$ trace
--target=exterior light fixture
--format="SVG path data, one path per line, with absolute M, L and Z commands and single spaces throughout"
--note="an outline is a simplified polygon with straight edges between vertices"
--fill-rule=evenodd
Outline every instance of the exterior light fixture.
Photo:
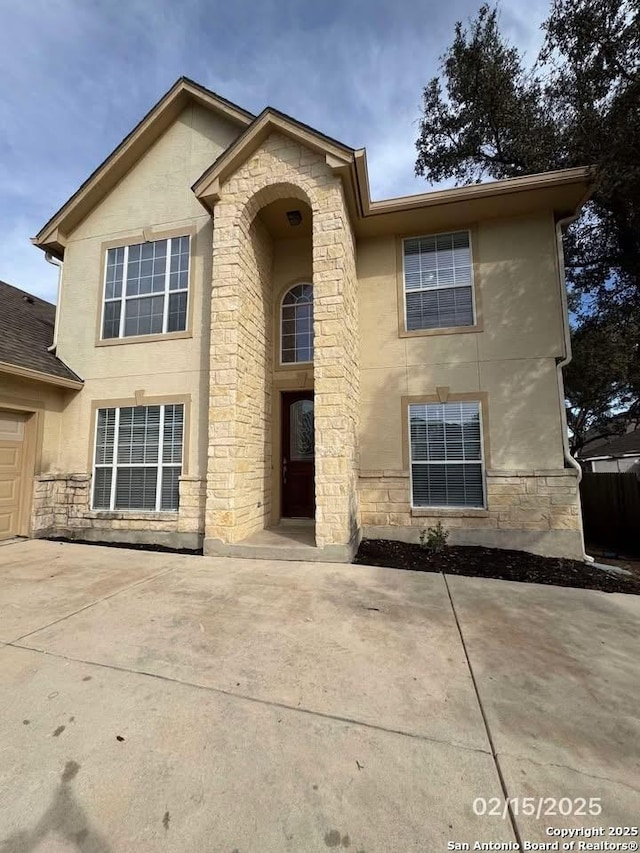
M 287 211 L 286 216 L 290 225 L 293 227 L 299 226 L 302 221 L 302 213 L 298 210 Z

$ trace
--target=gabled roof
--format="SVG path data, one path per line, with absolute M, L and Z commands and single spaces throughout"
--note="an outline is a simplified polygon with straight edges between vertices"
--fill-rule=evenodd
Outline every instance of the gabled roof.
M 354 162 L 355 150 L 295 119 L 271 107 L 266 107 L 245 130 L 214 162 L 193 184 L 192 189 L 198 198 L 205 203 L 217 201 L 220 185 L 243 162 L 254 152 L 271 133 L 279 132 L 294 139 L 301 144 L 326 156 L 327 162 L 335 168 L 348 167 Z
M 342 178 L 347 201 L 356 232 L 361 236 L 374 236 L 379 233 L 398 233 L 423 226 L 445 228 L 448 219 L 453 223 L 503 215 L 520 215 L 536 209 L 552 209 L 558 219 L 573 213 L 584 203 L 593 186 L 594 172 L 590 167 L 574 168 L 376 201 L 371 199 L 365 149 L 354 149 L 268 106 L 193 184 L 192 189 L 203 205 L 212 212 L 220 196 L 221 185 L 260 145 L 273 132 L 278 132 L 294 139 L 301 144 L 324 155 L 328 166 Z
M 97 168 L 71 197 L 44 226 L 32 241 L 38 247 L 58 257 L 63 255 L 66 236 L 113 187 L 171 124 L 192 100 L 217 113 L 241 127 L 249 125 L 254 120 L 254 115 L 186 77 L 181 77 L 144 117 L 120 144 Z
M 0 372 L 7 372 L 67 387 L 82 388 L 82 380 L 48 349 L 53 340 L 55 320 L 55 306 L 0 280 Z
M 596 439 L 581 449 L 578 457 L 584 460 L 598 458 L 615 458 L 632 455 L 636 455 L 640 456 L 640 428 L 620 435 L 610 436 L 606 438 Z
M 361 237 L 435 229 L 440 230 L 481 219 L 524 215 L 532 211 L 552 210 L 558 220 L 574 214 L 587 199 L 594 185 L 595 171 L 589 167 L 569 169 L 382 200 L 371 200 L 365 149 L 353 149 L 273 108 L 267 107 L 257 117 L 187 78 L 181 77 L 168 92 L 33 239 L 34 244 L 59 258 L 63 257 L 66 236 L 106 194 L 170 125 L 190 101 L 195 101 L 235 122 L 241 131 L 239 136 L 196 181 L 192 189 L 203 205 L 212 212 L 219 195 L 221 183 L 274 131 L 290 136 L 305 146 L 324 154 L 328 166 L 342 178 L 347 202 L 356 234 Z

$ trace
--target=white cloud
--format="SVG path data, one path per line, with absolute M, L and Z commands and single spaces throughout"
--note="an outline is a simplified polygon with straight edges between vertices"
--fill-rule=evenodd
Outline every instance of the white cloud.
M 454 22 L 474 15 L 481 0 L 456 0 L 440 5 L 427 0 L 333 0 L 310 5 L 293 0 L 183 0 L 130 0 L 125 7 L 110 0 L 34 0 L 5 7 L 0 35 L 0 64 L 4 94 L 0 104 L 0 224 L 6 224 L 0 239 L 0 275 L 15 284 L 54 297 L 55 272 L 28 241 L 180 75 L 185 74 L 256 113 L 268 103 L 355 147 L 367 147 L 372 195 L 378 199 L 428 190 L 425 180 L 414 178 L 415 144 L 422 86 L 437 72 L 438 59 L 452 39 Z M 546 14 L 546 0 L 516 0 L 503 11 L 502 24 L 512 40 L 535 55 L 540 42 L 539 24 Z

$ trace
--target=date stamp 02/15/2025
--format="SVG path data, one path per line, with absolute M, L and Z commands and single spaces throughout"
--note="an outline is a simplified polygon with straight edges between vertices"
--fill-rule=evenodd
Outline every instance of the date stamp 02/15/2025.
M 461 851 L 638 851 L 640 830 L 637 825 L 615 826 L 604 823 L 600 825 L 588 825 L 570 827 L 545 825 L 544 834 L 548 840 L 526 840 L 518 836 L 518 840 L 502 841 L 477 841 L 473 842 L 449 840 L 445 850 Z M 602 815 L 601 798 L 574 798 L 530 797 L 502 799 L 496 798 L 476 798 L 473 802 L 473 811 L 476 816 L 498 817 L 502 819 L 524 817 L 537 820 L 543 820 L 582 817 L 592 820 Z

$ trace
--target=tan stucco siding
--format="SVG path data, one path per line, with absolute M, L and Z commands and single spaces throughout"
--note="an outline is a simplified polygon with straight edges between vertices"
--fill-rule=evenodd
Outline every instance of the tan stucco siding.
M 274 251 L 272 275 L 272 288 L 277 303 L 274 307 L 279 310 L 281 299 L 285 291 L 292 285 L 303 282 L 312 282 L 313 271 L 312 266 L 312 253 L 311 236 L 299 238 L 274 240 Z
M 360 469 L 402 469 L 402 396 L 434 395 L 437 387 L 448 387 L 452 394 L 483 392 L 488 393 L 489 433 L 493 468 L 546 469 L 563 467 L 562 427 L 555 358 L 562 354 L 562 319 L 555 253 L 555 234 L 550 213 L 534 217 L 478 223 L 472 227 L 476 298 L 481 313 L 482 331 L 399 337 L 402 306 L 398 299 L 398 281 L 402 279 L 398 236 L 358 243 L 361 371 L 361 418 Z
M 184 465 L 185 472 L 193 476 L 204 476 L 206 469 L 202 464 L 206 457 L 206 407 L 201 400 L 201 388 L 208 383 L 198 372 L 160 372 L 154 375 L 117 377 L 86 382 L 84 390 L 68 403 L 61 417 L 61 422 L 64 439 L 60 444 L 55 470 L 63 472 L 90 472 L 92 467 L 94 441 L 92 409 L 97 402 L 134 405 L 136 392 L 144 392 L 139 398 L 142 404 L 147 404 L 144 399 L 166 398 L 167 404 L 173 398 L 189 398 L 189 427 L 190 433 L 185 442 L 188 452 Z
M 539 215 L 503 220 L 490 220 L 477 227 L 477 256 L 479 267 L 483 318 L 485 333 L 478 336 L 478 361 L 512 358 L 556 357 L 563 355 L 562 313 L 556 260 L 557 256 L 555 228 L 551 211 Z
M 68 237 L 74 241 L 90 238 L 108 239 L 129 229 L 163 225 L 208 216 L 191 190 L 192 184 L 237 136 L 238 128 L 193 104 L 188 107 L 116 186 Z
M 558 391 L 557 370 L 553 359 L 510 360 L 479 362 L 480 388 L 488 393 L 489 433 L 491 444 L 491 468 L 500 470 L 507 469 L 549 469 L 562 468 L 564 464 L 562 433 L 561 407 Z
M 59 443 L 63 408 L 67 400 L 74 396 L 74 392 L 61 389 L 54 386 L 0 372 L 0 408 L 17 410 L 25 412 L 37 412 L 39 421 L 38 427 L 39 433 L 35 458 L 35 473 L 54 471 L 58 462 Z
M 62 429 L 66 438 L 58 458 L 58 471 L 87 472 L 93 438 L 91 434 L 91 410 L 93 400 L 125 399 L 142 389 L 146 396 L 191 395 L 191 429 L 188 465 L 189 475 L 200 476 L 206 472 L 207 440 L 206 404 L 209 378 L 209 308 L 211 273 L 212 224 L 210 216 L 196 200 L 190 186 L 236 136 L 238 129 L 195 105 L 188 107 L 138 163 L 71 235 L 66 249 L 61 302 L 59 310 L 58 355 L 84 378 L 86 386 L 62 415 Z M 104 242 L 131 242 L 144 231 L 183 230 L 192 234 L 192 253 L 189 286 L 189 337 L 131 343 L 126 340 L 105 346 L 97 346 L 103 289 Z
M 556 359 L 563 354 L 562 312 L 553 221 L 550 213 L 518 219 L 482 221 L 471 226 L 478 329 L 403 335 L 401 237 L 359 242 L 358 250 L 361 368 L 360 493 L 364 536 L 418 541 L 420 531 L 441 521 L 450 532 L 452 543 L 519 548 L 543 554 L 580 557 L 582 553 L 579 503 L 575 471 L 564 468 L 562 404 L 559 392 Z M 440 397 L 477 396 L 482 405 L 486 479 L 485 507 L 478 509 L 412 508 L 406 411 L 408 399 L 435 401 Z
M 55 470 L 58 460 L 61 433 L 62 409 L 73 392 L 45 383 L 0 372 L 0 415 L 5 411 L 16 413 L 25 418 L 22 448 L 18 472 L 17 517 L 14 516 L 11 532 L 26 535 L 33 533 L 37 522 L 33 499 L 34 478 L 43 473 Z

